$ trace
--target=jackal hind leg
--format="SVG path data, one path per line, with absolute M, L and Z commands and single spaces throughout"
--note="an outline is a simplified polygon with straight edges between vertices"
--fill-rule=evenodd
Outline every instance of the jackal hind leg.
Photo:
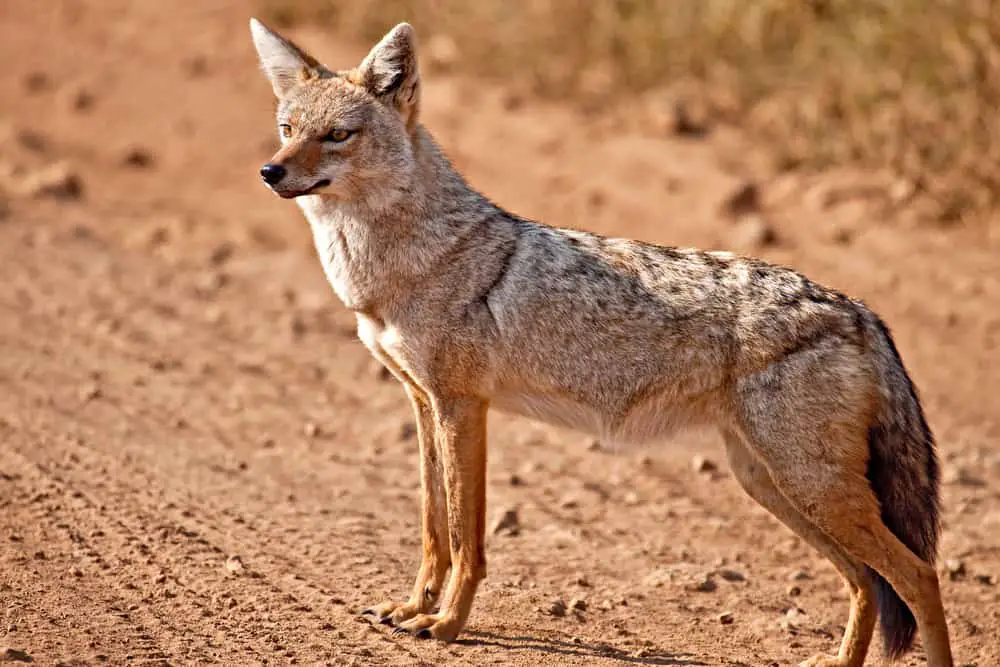
M 741 429 L 747 449 L 766 469 L 775 488 L 799 514 L 838 547 L 839 559 L 844 563 L 861 563 L 883 577 L 913 614 L 930 667 L 952 667 L 951 649 L 937 575 L 932 565 L 913 553 L 883 522 L 880 504 L 867 474 L 869 459 L 868 427 L 873 421 L 879 395 L 864 364 L 844 346 L 827 340 L 771 366 L 768 371 L 739 381 L 737 389 L 743 423 Z M 852 616 L 862 619 L 856 637 L 867 633 L 873 597 L 857 573 L 850 575 L 864 595 L 854 600 Z M 813 665 L 862 664 L 848 646 L 844 646 L 838 659 L 817 659 Z M 856 565 L 841 570 L 846 576 Z M 854 658 L 856 663 L 844 663 L 847 658 Z
M 850 592 L 851 604 L 849 617 L 837 656 L 818 655 L 801 663 L 799 667 L 862 667 L 874 632 L 877 615 L 872 582 L 863 563 L 849 554 L 838 544 L 802 514 L 776 487 L 767 469 L 746 446 L 740 436 L 732 432 L 724 434 L 728 461 L 735 477 L 745 491 L 755 500 L 786 526 L 829 559 L 846 582 Z

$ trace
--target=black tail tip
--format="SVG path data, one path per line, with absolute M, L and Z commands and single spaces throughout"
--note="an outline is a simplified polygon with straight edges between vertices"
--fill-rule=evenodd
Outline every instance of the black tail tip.
M 917 631 L 917 625 L 913 613 L 888 582 L 879 574 L 869 568 L 869 572 L 873 580 L 878 606 L 884 652 L 887 658 L 894 660 L 906 653 L 913 645 Z

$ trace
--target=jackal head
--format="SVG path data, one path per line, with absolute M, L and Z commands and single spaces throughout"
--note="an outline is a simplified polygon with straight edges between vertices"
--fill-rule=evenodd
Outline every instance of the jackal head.
M 361 203 L 376 197 L 389 197 L 407 188 L 415 176 L 413 145 L 419 107 L 420 86 L 414 31 L 408 23 L 398 24 L 375 46 L 355 70 L 330 70 L 285 37 L 281 37 L 254 18 L 249 24 L 262 69 L 270 81 L 277 100 L 277 128 L 282 147 L 260 170 L 262 179 L 269 188 L 284 199 L 317 193 L 345 202 Z

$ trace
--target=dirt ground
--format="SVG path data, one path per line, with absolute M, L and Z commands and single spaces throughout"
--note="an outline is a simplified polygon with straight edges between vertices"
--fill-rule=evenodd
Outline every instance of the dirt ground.
M 517 509 L 520 532 L 488 535 L 488 572 L 462 640 L 449 646 L 398 637 L 355 616 L 366 605 L 408 593 L 419 556 L 417 455 L 409 406 L 401 389 L 380 374 L 324 279 L 299 210 L 267 193 L 255 171 L 275 146 L 270 89 L 256 68 L 244 2 L 156 3 L 139 0 L 52 0 L 0 5 L 0 450 L 0 649 L 5 659 L 32 658 L 36 664 L 490 664 L 791 665 L 817 652 L 834 652 L 847 617 L 847 595 L 831 566 L 742 494 L 726 468 L 717 437 L 694 434 L 642 451 L 609 452 L 584 436 L 501 415 L 491 417 L 490 516 Z M 943 591 L 959 665 L 1000 665 L 1000 280 L 996 248 L 959 229 L 920 229 L 877 215 L 860 174 L 771 177 L 754 169 L 744 137 L 721 131 L 701 140 L 652 135 L 626 123 L 512 96 L 483 82 L 433 74 L 426 76 L 424 120 L 475 185 L 517 213 L 557 224 L 678 245 L 734 247 L 785 263 L 865 300 L 889 321 L 939 439 L 944 472 Z M 720 203 L 747 179 L 760 180 L 762 213 L 736 222 L 719 212 Z M 326 34 L 296 33 L 330 64 L 352 65 L 364 52 Z M 919 647 L 900 664 L 925 664 Z

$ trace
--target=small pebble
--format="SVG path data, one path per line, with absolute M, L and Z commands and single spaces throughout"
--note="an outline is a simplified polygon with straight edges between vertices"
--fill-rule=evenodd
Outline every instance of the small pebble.
M 225 285 L 228 280 L 227 275 L 219 271 L 205 271 L 196 277 L 194 288 L 196 292 L 203 296 L 210 296 Z M 222 320 L 222 310 L 218 310 L 209 315 L 209 319 L 217 322 Z
M 140 169 L 145 169 L 151 167 L 154 161 L 152 153 L 148 149 L 138 146 L 134 146 L 127 149 L 123 155 L 121 161 L 124 166 Z
M 225 569 L 229 572 L 234 574 L 244 570 L 244 565 L 240 557 L 236 555 L 232 555 L 225 561 Z
M 18 132 L 17 139 L 20 145 L 29 150 L 36 152 L 42 152 L 46 149 L 47 143 L 44 137 L 40 134 L 31 130 L 25 129 Z
M 947 485 L 956 485 L 970 487 L 983 487 L 986 485 L 984 481 L 967 468 L 960 466 L 948 466 L 942 474 L 942 482 Z
M 509 508 L 500 512 L 494 522 L 491 528 L 491 532 L 495 535 L 517 536 L 520 532 L 520 527 L 519 513 L 517 508 Z
M 215 246 L 212 250 L 208 258 L 210 264 L 214 266 L 222 265 L 230 259 L 236 250 L 234 244 L 227 242 L 222 242 Z
M 705 118 L 699 118 L 697 114 L 692 112 L 691 105 L 678 102 L 670 109 L 664 112 L 659 120 L 661 127 L 668 132 L 677 136 L 693 138 L 699 138 L 704 136 L 708 130 Z
M 79 394 L 80 398 L 85 402 L 95 400 L 101 396 L 101 391 L 99 386 L 95 384 L 88 384 L 81 388 Z
M 704 576 L 689 587 L 692 590 L 698 592 L 712 592 L 717 589 L 717 585 L 710 574 Z
M 208 64 L 205 56 L 197 55 L 183 61 L 182 66 L 186 74 L 192 78 L 199 78 L 205 76 L 208 71 Z
M 292 313 L 289 318 L 288 325 L 290 331 L 293 337 L 300 338 L 306 334 L 308 330 L 308 327 L 302 317 L 297 313 Z
M 950 580 L 957 580 L 963 578 L 967 573 L 965 565 L 963 561 L 956 559 L 949 559 L 944 561 L 944 569 Z
M 571 495 L 567 495 L 560 501 L 559 506 L 564 509 L 574 509 L 579 507 L 579 501 L 576 497 Z
M 6 647 L 0 654 L 0 662 L 34 662 L 33 658 L 27 651 L 10 647 Z
M 760 207 L 760 192 L 757 184 L 751 181 L 744 181 L 736 186 L 732 192 L 726 197 L 721 206 L 722 212 L 728 216 L 736 218 L 751 213 L 757 212 Z
M 78 112 L 83 112 L 89 110 L 94 106 L 95 98 L 93 94 L 85 89 L 81 88 L 71 92 L 68 97 L 68 103 L 71 109 Z
M 731 244 L 737 252 L 752 253 L 776 245 L 779 241 L 777 232 L 772 224 L 759 215 L 754 215 L 746 217 L 738 223 L 732 234 Z
M 51 80 L 45 72 L 41 71 L 32 71 L 23 79 L 24 86 L 30 93 L 39 92 L 48 89 L 51 84 Z
M 550 615 L 556 617 L 565 617 L 567 610 L 567 604 L 561 599 L 556 599 L 551 602 L 546 611 Z
M 716 471 L 718 468 L 716 464 L 711 460 L 700 455 L 694 457 L 692 460 L 692 469 L 698 473 L 710 473 Z
M 519 109 L 524 105 L 525 99 L 523 95 L 513 90 L 506 90 L 501 98 L 501 106 L 507 111 L 515 111 Z
M 23 182 L 23 190 L 29 195 L 36 198 L 50 198 L 60 200 L 75 200 L 80 199 L 83 193 L 83 184 L 77 173 L 67 163 L 57 163 L 29 175 Z
M 412 422 L 404 422 L 400 428 L 399 437 L 400 441 L 409 441 L 414 439 L 418 433 L 416 424 Z

